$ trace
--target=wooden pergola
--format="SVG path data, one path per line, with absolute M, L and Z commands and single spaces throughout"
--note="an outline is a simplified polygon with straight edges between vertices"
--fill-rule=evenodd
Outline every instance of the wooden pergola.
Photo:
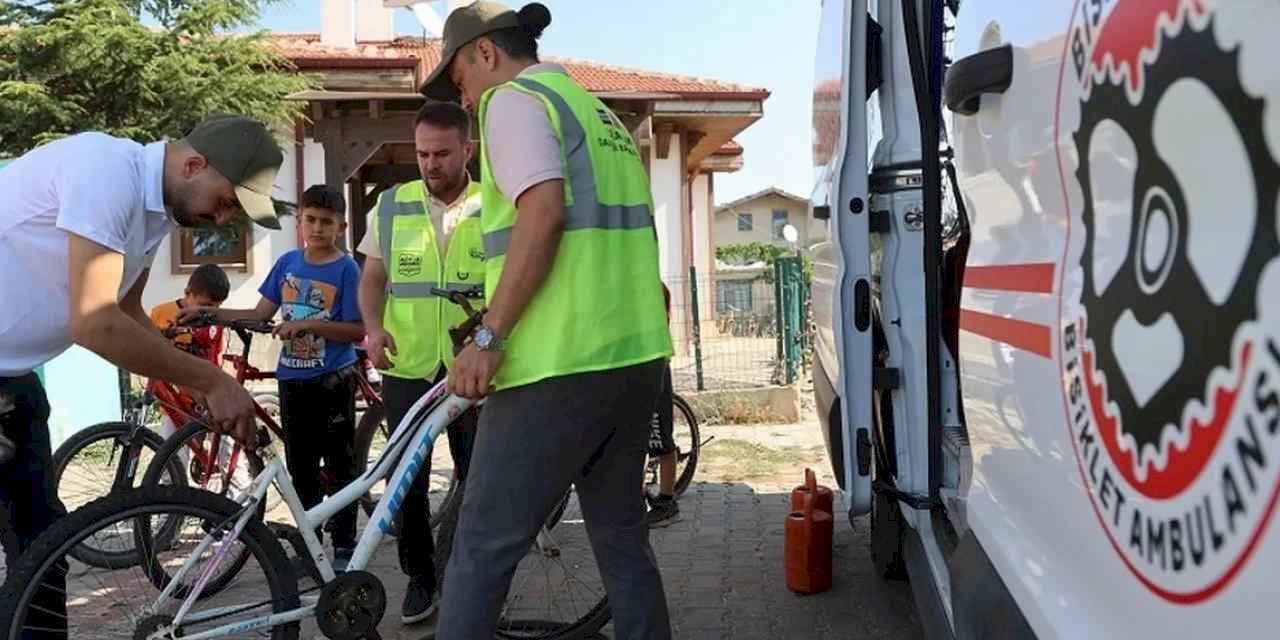
M 366 217 L 381 192 L 397 184 L 420 178 L 414 151 L 413 122 L 424 98 L 421 94 L 404 92 L 310 90 L 294 94 L 291 99 L 308 101 L 310 121 L 306 126 L 311 138 L 323 145 L 325 161 L 325 182 L 332 185 L 349 184 L 351 188 L 350 219 L 351 239 L 356 242 L 365 234 Z M 649 132 L 644 126 L 652 114 L 653 101 L 664 98 L 665 94 L 628 94 L 602 96 L 638 140 L 648 138 Z M 664 147 L 670 128 L 653 134 Z M 473 177 L 479 178 L 478 158 L 474 156 L 470 170 Z M 478 126 L 473 126 L 473 138 L 477 138 Z

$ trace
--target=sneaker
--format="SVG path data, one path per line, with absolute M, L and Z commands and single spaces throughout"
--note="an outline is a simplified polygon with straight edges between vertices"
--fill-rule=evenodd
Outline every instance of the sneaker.
M 660 528 L 668 526 L 678 521 L 679 517 L 679 509 L 678 504 L 674 498 L 663 496 L 654 500 L 648 512 L 647 517 L 648 524 L 650 528 Z
M 343 547 L 334 549 L 334 556 L 332 564 L 335 573 L 345 573 L 354 553 L 354 549 Z
M 407 624 L 413 624 L 424 620 L 432 616 L 437 611 L 438 603 L 433 600 L 433 581 L 421 576 L 410 577 L 402 605 L 402 623 Z

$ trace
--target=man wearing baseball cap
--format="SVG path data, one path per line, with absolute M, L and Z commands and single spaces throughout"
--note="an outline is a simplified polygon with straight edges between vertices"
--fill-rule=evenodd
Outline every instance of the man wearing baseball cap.
M 460 520 L 443 586 L 439 638 L 492 638 L 513 574 L 554 504 L 574 485 L 612 611 L 616 639 L 669 638 L 671 633 L 663 586 L 649 540 L 645 504 L 637 485 L 647 452 L 649 422 L 672 345 L 663 307 L 650 181 L 633 138 L 614 113 L 555 64 L 538 64 L 536 40 L 552 20 L 548 8 L 534 2 L 517 11 L 483 0 L 452 12 L 444 27 L 442 60 L 422 89 L 433 99 L 458 98 L 478 116 L 481 129 L 481 230 L 485 254 L 487 314 L 450 372 L 450 390 L 469 398 L 487 397 L 479 422 Z
M 189 387 L 202 395 L 215 427 L 247 442 L 253 433 L 254 406 L 248 392 L 214 364 L 171 347 L 151 323 L 140 302 L 157 249 L 175 226 L 227 226 L 244 214 L 262 226 L 279 229 L 270 193 L 284 156 L 265 125 L 247 118 L 228 115 L 209 118 L 180 140 L 143 144 L 98 133 L 81 133 L 33 149 L 0 170 L 0 307 L 0 431 L 14 443 L 14 456 L 0 465 L 0 506 L 6 510 L 20 553 L 65 510 L 53 490 L 48 400 L 34 370 L 76 343 L 128 371 Z M 28 611 L 27 628 L 65 628 L 60 585 L 50 585 L 45 600 Z

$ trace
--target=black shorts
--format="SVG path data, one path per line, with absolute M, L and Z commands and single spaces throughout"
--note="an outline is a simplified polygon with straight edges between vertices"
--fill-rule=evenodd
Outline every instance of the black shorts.
M 660 389 L 657 405 L 651 419 L 651 427 L 649 443 L 649 456 L 658 456 L 672 452 L 677 449 L 673 435 L 673 390 L 671 369 L 669 364 L 664 368 L 663 379 Z

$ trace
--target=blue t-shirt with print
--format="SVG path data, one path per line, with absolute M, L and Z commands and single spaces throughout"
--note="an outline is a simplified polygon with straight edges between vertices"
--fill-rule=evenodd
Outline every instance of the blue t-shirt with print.
M 340 322 L 361 321 L 357 298 L 359 267 L 352 257 L 345 254 L 337 260 L 324 264 L 313 264 L 306 261 L 303 250 L 294 250 L 280 256 L 258 292 L 278 306 L 284 321 L 313 319 Z M 283 342 L 276 375 L 279 380 L 308 379 L 339 370 L 355 363 L 357 358 L 354 343 L 334 341 L 311 333 L 305 333 Z

